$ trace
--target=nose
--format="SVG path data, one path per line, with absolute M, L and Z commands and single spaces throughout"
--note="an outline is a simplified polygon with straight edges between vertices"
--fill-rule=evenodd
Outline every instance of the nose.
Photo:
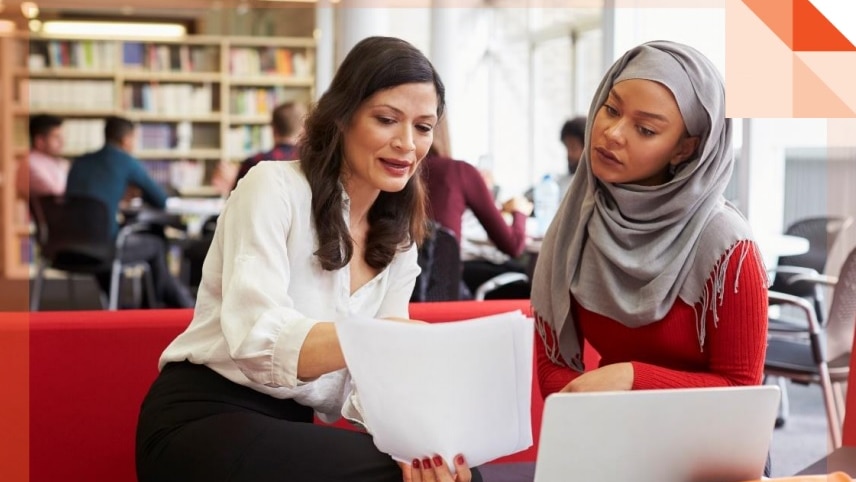
M 412 126 L 404 125 L 399 133 L 393 140 L 393 147 L 400 151 L 409 152 L 415 150 L 415 144 L 413 128 Z
M 606 126 L 604 130 L 604 135 L 607 140 L 613 143 L 620 144 L 622 143 L 625 137 L 623 132 L 625 128 L 625 121 L 622 119 L 618 119 Z

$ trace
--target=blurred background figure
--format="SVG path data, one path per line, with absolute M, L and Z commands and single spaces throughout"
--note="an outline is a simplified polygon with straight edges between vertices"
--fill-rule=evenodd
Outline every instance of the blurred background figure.
M 557 181 L 559 185 L 562 198 L 567 190 L 582 155 L 585 141 L 586 116 L 579 116 L 565 122 L 561 128 L 560 139 L 566 149 L 567 155 L 567 173 L 558 177 Z
M 143 200 L 149 205 L 160 210 L 165 209 L 167 195 L 148 173 L 142 163 L 131 154 L 135 141 L 136 130 L 134 124 L 128 119 L 111 116 L 105 121 L 105 144 L 101 149 L 84 155 L 76 159 L 68 175 L 67 193 L 99 199 L 107 208 L 111 225 L 110 231 L 115 238 L 119 229 L 117 214 L 122 200 L 128 188 L 133 186 L 139 189 Z M 189 308 L 194 306 L 195 301 L 186 288 L 169 271 L 166 259 L 167 245 L 161 229 L 159 233 L 135 233 L 128 238 L 121 253 L 121 260 L 125 262 L 145 261 L 150 267 L 154 285 L 156 302 L 167 307 Z M 105 272 L 96 276 L 103 292 L 109 292 L 110 272 Z
M 452 231 L 460 244 L 466 235 L 462 233 L 463 218 L 469 210 L 487 235 L 483 243 L 490 247 L 490 251 L 499 250 L 501 259 L 490 260 L 471 257 L 463 263 L 463 282 L 461 299 L 471 298 L 476 288 L 494 276 L 511 270 L 523 272 L 523 265 L 512 260 L 523 253 L 526 242 L 526 220 L 533 210 L 532 203 L 519 195 L 504 202 L 501 209 L 497 207 L 492 192 L 492 186 L 488 186 L 481 172 L 474 166 L 464 161 L 451 158 L 449 154 L 448 128 L 444 119 L 435 128 L 434 142 L 425 160 L 423 175 L 428 192 L 429 216 L 438 224 Z M 504 214 L 510 218 L 510 223 L 505 219 Z M 528 298 L 528 287 L 524 297 Z
M 303 130 L 303 123 L 307 113 L 306 106 L 300 102 L 289 101 L 279 105 L 272 111 L 271 126 L 273 131 L 274 145 L 272 149 L 258 153 L 244 160 L 240 166 L 232 188 L 236 187 L 238 182 L 243 178 L 252 167 L 264 160 L 295 160 L 299 158 L 298 142 Z
M 64 141 L 62 129 L 63 120 L 59 117 L 47 114 L 40 114 L 29 117 L 29 128 L 30 150 L 26 166 L 22 165 L 18 168 L 16 181 L 18 194 L 21 198 L 52 195 L 59 196 L 65 193 L 67 177 L 70 167 L 70 162 L 62 156 Z

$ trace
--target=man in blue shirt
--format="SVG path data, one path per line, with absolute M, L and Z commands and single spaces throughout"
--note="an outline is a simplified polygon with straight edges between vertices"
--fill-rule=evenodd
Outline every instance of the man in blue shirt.
M 105 144 L 100 150 L 83 155 L 74 161 L 69 172 L 66 190 L 67 194 L 93 197 L 103 202 L 108 210 L 112 236 L 116 236 L 119 228 L 117 220 L 119 205 L 129 186 L 135 186 L 140 190 L 144 201 L 155 208 L 161 209 L 165 208 L 167 196 L 163 189 L 151 178 L 142 163 L 130 154 L 134 145 L 135 125 L 125 118 L 110 116 L 105 121 Z M 166 241 L 162 235 L 139 233 L 128 238 L 122 253 L 122 262 L 146 261 L 150 266 L 155 289 L 155 300 L 169 307 L 193 307 L 194 301 L 188 290 L 169 273 L 166 261 Z M 102 290 L 108 292 L 110 283 L 110 273 L 103 273 L 97 277 Z

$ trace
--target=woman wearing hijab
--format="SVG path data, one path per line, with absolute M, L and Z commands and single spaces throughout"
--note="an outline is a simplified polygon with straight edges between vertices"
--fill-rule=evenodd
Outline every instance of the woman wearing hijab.
M 627 52 L 610 68 L 600 85 L 590 110 L 584 153 L 571 186 L 545 238 L 535 272 L 532 299 L 541 341 L 537 348 L 539 380 L 543 396 L 559 391 L 572 392 L 747 385 L 760 384 L 766 347 L 767 302 L 765 270 L 746 220 L 723 196 L 733 166 L 730 119 L 726 119 L 722 78 L 706 57 L 688 46 L 664 41 L 645 43 Z M 583 367 L 582 348 L 586 339 L 601 356 L 599 367 Z

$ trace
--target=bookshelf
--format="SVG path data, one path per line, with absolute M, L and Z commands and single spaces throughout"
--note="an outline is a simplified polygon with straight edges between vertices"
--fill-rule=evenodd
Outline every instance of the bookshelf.
M 82 37 L 57 37 L 22 33 L 0 37 L 0 212 L 2 227 L 3 278 L 23 279 L 29 275 L 28 223 L 26 203 L 16 198 L 14 182 L 16 166 L 26 160 L 28 146 L 27 119 L 31 113 L 50 113 L 64 118 L 65 156 L 71 158 L 103 146 L 103 119 L 110 115 L 124 116 L 137 124 L 137 145 L 133 154 L 143 161 L 156 181 L 192 195 L 217 195 L 210 179 L 221 163 L 233 163 L 273 144 L 269 124 L 270 112 L 276 104 L 288 100 L 312 101 L 315 97 L 315 42 L 313 38 L 289 38 L 190 36 L 175 40 L 132 38 L 93 39 Z

